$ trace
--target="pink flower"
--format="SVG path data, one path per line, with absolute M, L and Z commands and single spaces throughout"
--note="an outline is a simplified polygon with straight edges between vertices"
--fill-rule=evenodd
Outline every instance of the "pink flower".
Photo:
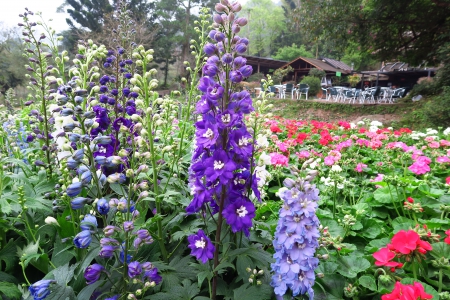
M 424 140 L 427 142 L 433 142 L 434 141 L 434 137 L 432 136 L 427 136 Z
M 287 151 L 287 145 L 283 142 L 276 142 L 276 144 L 278 147 L 280 151 L 285 152 Z
M 446 156 L 441 156 L 436 158 L 436 162 L 441 163 L 448 163 L 450 162 L 450 158 Z
M 331 156 L 326 156 L 328 157 L 325 157 L 324 161 L 325 165 L 330 166 L 334 164 L 336 160 L 335 157 Z
M 311 155 L 309 151 L 305 150 L 303 150 L 299 152 L 296 152 L 296 156 L 297 155 L 299 159 L 302 159 L 310 157 L 310 155 Z
M 436 149 L 440 147 L 440 143 L 436 141 L 434 141 L 430 143 L 429 142 L 428 147 Z
M 364 171 L 362 170 L 367 167 L 367 165 L 363 163 L 358 163 L 355 169 L 354 170 L 360 173 Z
M 445 140 L 441 140 L 440 143 L 441 146 L 450 146 L 450 141 Z
M 270 153 L 271 160 L 271 164 L 274 166 L 288 166 L 288 161 L 289 161 L 288 157 L 285 156 L 281 154 L 277 153 Z
M 385 174 L 378 174 L 376 178 L 369 180 L 372 182 L 379 182 L 383 181 L 384 175 Z
M 409 167 L 408 168 L 409 170 L 417 175 L 421 175 L 426 173 L 430 171 L 430 169 L 429 165 L 423 162 L 417 161 L 416 161 Z

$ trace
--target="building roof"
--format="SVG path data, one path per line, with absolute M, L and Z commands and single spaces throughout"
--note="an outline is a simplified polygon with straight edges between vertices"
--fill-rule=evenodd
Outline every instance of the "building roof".
M 313 66 L 318 69 L 328 72 L 334 72 L 349 73 L 351 72 L 351 68 L 349 66 L 342 62 L 336 60 L 325 58 L 321 60 L 311 58 L 299 57 L 281 67 L 283 68 L 296 63 L 296 62 L 303 61 Z
M 253 56 L 247 55 L 242 55 L 243 57 L 247 59 L 247 64 L 252 65 L 258 65 L 258 64 L 263 67 L 269 67 L 275 69 L 277 69 L 281 67 L 287 63 L 287 61 L 274 59 L 270 58 Z

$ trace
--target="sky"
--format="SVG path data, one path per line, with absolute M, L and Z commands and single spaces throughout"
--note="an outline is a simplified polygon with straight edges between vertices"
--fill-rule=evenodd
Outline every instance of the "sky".
M 43 18 L 50 27 L 54 28 L 58 32 L 69 28 L 65 20 L 69 15 L 66 13 L 57 13 L 56 11 L 59 6 L 63 4 L 64 0 L 0 0 L 0 22 L 4 26 L 10 28 L 18 25 L 16 24 L 22 21 L 18 15 L 24 12 L 26 7 L 35 13 L 41 10 Z M 47 23 L 48 19 L 53 19 L 53 21 Z

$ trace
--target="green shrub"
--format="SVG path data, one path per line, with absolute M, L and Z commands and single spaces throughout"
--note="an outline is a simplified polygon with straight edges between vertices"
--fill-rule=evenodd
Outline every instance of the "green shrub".
M 326 72 L 322 70 L 316 69 L 318 68 L 313 68 L 312 70 L 311 68 L 308 74 L 310 76 L 316 77 L 321 79 L 322 78 L 326 76 Z
M 428 102 L 426 104 L 424 108 L 424 113 L 428 122 L 435 126 L 446 127 L 450 126 L 450 86 L 445 86 L 442 93 L 434 97 Z
M 309 95 L 313 95 L 315 96 L 320 91 L 321 87 L 321 81 L 319 78 L 311 76 L 307 76 L 299 83 L 304 84 L 308 84 L 309 86 Z
M 418 84 L 414 85 L 414 86 L 410 92 L 410 96 L 413 97 L 417 95 L 435 95 L 440 92 L 439 91 L 437 87 L 436 81 L 430 78 L 431 79 L 426 78 L 420 79 L 419 78 Z
M 246 81 L 248 82 L 252 82 L 256 81 L 260 82 L 262 78 L 263 79 L 267 79 L 266 78 L 263 73 L 256 73 L 252 74 L 252 75 L 248 77 Z

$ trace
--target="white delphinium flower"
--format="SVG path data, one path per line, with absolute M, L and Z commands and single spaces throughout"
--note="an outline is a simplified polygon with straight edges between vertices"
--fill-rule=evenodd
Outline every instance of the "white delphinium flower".
M 450 135 L 450 127 L 446 128 L 443 132 L 444 135 Z

